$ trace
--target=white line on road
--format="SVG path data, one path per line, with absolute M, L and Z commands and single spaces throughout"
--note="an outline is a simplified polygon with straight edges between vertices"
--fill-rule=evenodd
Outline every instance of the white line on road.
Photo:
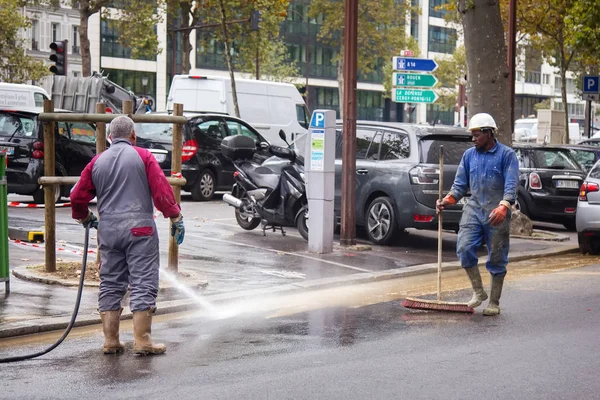
M 322 259 L 304 254 L 283 251 L 242 243 L 234 242 L 230 240 L 219 239 L 212 237 L 194 234 L 189 234 L 185 237 L 192 236 L 201 239 L 209 240 L 246 247 L 262 250 L 274 253 L 294 256 L 312 260 L 329 264 L 344 268 L 353 270 L 361 272 L 373 272 L 373 271 L 344 264 L 332 261 Z

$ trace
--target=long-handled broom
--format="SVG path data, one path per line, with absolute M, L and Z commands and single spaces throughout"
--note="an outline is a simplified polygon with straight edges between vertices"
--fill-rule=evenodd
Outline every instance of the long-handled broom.
M 440 311 L 458 312 L 469 313 L 474 313 L 474 309 L 465 303 L 450 302 L 442 301 L 441 298 L 441 283 L 442 261 L 442 211 L 438 215 L 438 242 L 437 289 L 437 300 L 429 300 L 413 298 L 406 298 L 402 304 L 406 308 Z M 439 199 L 443 200 L 443 181 L 444 151 L 443 146 L 440 146 L 439 171 Z

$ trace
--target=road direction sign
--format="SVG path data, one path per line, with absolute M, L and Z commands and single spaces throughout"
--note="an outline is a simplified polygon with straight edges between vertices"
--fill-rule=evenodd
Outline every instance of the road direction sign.
M 393 75 L 393 86 L 404 87 L 434 87 L 438 81 L 434 75 L 428 74 L 418 74 L 398 73 L 394 72 Z
M 586 94 L 599 93 L 599 89 L 600 89 L 599 85 L 600 77 L 598 76 L 584 76 L 583 79 L 583 94 Z
M 403 57 L 393 57 L 393 69 L 401 71 L 414 71 L 431 72 L 437 70 L 438 64 L 432 59 L 426 59 Z
M 434 103 L 438 97 L 436 93 L 432 90 L 405 89 L 403 88 L 395 88 L 393 91 L 392 101 L 400 103 Z

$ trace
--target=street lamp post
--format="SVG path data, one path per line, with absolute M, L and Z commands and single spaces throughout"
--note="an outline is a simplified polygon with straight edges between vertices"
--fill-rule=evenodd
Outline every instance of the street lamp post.
M 148 94 L 146 88 L 149 82 L 149 81 L 148 77 L 145 76 L 141 78 L 143 88 L 144 92 L 144 94 Z

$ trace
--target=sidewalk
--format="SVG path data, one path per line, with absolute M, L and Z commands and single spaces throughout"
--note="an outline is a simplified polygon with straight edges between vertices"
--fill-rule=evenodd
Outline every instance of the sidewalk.
M 322 255 L 307 253 L 305 245 L 289 251 L 281 251 L 249 246 L 238 254 L 223 254 L 220 258 L 197 255 L 181 255 L 179 271 L 185 274 L 179 281 L 193 295 L 205 296 L 211 303 L 220 303 L 266 295 L 279 294 L 294 291 L 311 290 L 433 273 L 438 269 L 432 257 L 419 258 L 419 254 L 400 254 L 389 247 L 358 246 L 354 248 L 335 246 L 333 253 Z M 67 282 L 49 278 L 24 265 L 43 264 L 43 253 L 33 253 L 26 248 L 11 246 L 11 260 L 27 260 L 11 267 L 11 293 L 6 299 L 0 299 L 0 338 L 37 333 L 66 328 L 75 303 L 78 281 Z M 577 251 L 579 246 L 569 241 L 549 241 L 515 239 L 511 241 L 510 263 L 540 257 L 548 257 Z M 199 304 L 188 295 L 182 293 L 162 273 L 157 303 L 157 314 L 179 312 L 199 308 Z M 101 323 L 97 308 L 97 283 L 86 282 L 76 325 L 81 326 Z M 454 254 L 445 250 L 443 267 L 444 271 L 461 269 Z M 124 308 L 123 319 L 132 318 L 129 309 Z M 261 260 L 251 263 L 238 261 L 239 256 L 251 260 Z M 165 255 L 161 254 L 161 265 L 166 265 Z

